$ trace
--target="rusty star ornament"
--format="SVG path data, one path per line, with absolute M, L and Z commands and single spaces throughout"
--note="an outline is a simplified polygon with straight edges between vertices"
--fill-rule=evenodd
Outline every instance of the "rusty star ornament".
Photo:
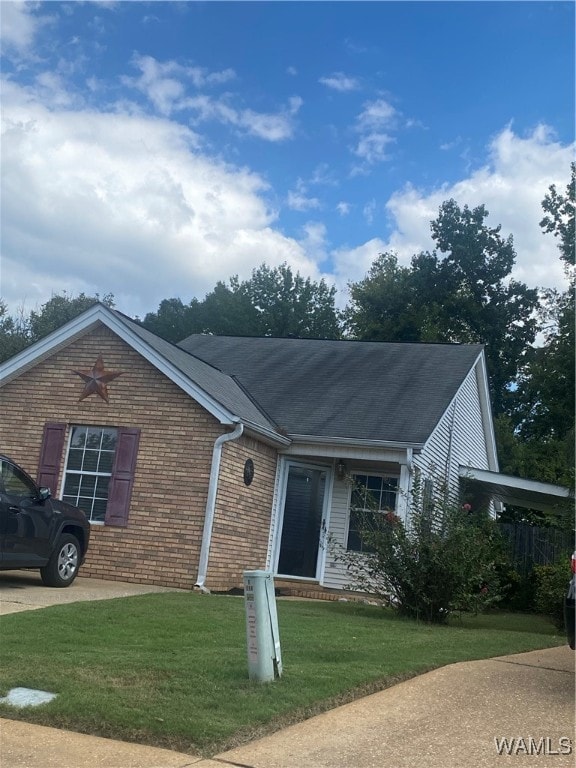
M 97 394 L 101 398 L 107 403 L 109 402 L 107 383 L 115 379 L 124 373 L 123 371 L 106 371 L 102 356 L 100 353 L 92 369 L 84 370 L 74 370 L 73 372 L 82 378 L 85 383 L 85 387 L 79 399 L 81 401 L 93 394 Z

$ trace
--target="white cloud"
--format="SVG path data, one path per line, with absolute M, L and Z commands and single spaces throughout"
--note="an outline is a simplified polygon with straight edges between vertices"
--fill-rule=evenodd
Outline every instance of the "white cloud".
M 519 137 L 509 126 L 495 136 L 488 148 L 488 161 L 468 177 L 429 191 L 420 190 L 410 185 L 392 195 L 385 207 L 393 222 L 393 231 L 387 239 L 375 239 L 356 247 L 340 248 L 332 254 L 340 288 L 349 280 L 357 281 L 362 278 L 378 254 L 387 251 L 396 251 L 401 264 L 409 264 L 411 256 L 423 250 L 432 250 L 434 246 L 430 233 L 430 222 L 437 217 L 440 204 L 453 197 L 459 205 L 473 207 L 484 204 L 489 212 L 488 223 L 493 226 L 501 224 L 503 237 L 513 234 L 517 259 L 512 276 L 530 286 L 567 288 L 555 238 L 550 235 L 544 235 L 538 225 L 543 215 L 541 203 L 551 184 L 564 191 L 569 179 L 569 170 L 575 147 L 558 143 L 547 126 L 538 126 L 529 136 Z
M 128 114 L 48 108 L 11 82 L 4 82 L 2 177 L 3 216 L 2 295 L 13 311 L 25 300 L 28 311 L 65 289 L 73 293 L 113 293 L 121 310 L 141 315 L 156 308 L 161 299 L 180 295 L 184 300 L 203 295 L 220 279 L 227 280 L 233 273 L 248 278 L 254 266 L 265 261 L 273 267 L 285 261 L 302 274 L 319 275 L 314 257 L 308 255 L 303 244 L 314 242 L 309 232 L 301 243 L 274 230 L 276 215 L 266 202 L 267 185 L 261 177 L 247 170 L 224 164 L 200 153 L 198 137 L 188 128 L 164 119 Z
M 341 216 L 345 216 L 349 214 L 351 210 L 351 204 L 347 202 L 343 201 L 341 201 L 336 205 L 336 209 Z
M 360 165 L 352 168 L 352 176 L 368 173 L 370 167 L 389 158 L 386 150 L 388 145 L 395 140 L 389 131 L 397 124 L 398 113 L 384 98 L 364 103 L 363 111 L 358 115 L 355 130 L 361 135 L 356 145 L 351 151 L 364 162 Z
M 307 193 L 307 189 L 306 185 L 302 179 L 298 179 L 295 189 L 289 191 L 287 198 L 287 203 L 289 208 L 300 212 L 320 208 L 321 204 L 319 199 L 315 197 L 309 197 Z
M 1 9 L 0 40 L 5 52 L 25 55 L 31 52 L 35 36 L 40 27 L 47 23 L 47 17 L 36 17 L 33 13 L 40 3 L 13 1 L 11 2 L 1 2 Z
M 370 131 L 391 125 L 397 116 L 396 110 L 385 99 L 377 99 L 370 102 L 365 102 L 363 110 L 357 118 L 358 130 L 362 132 L 366 131 Z
M 358 90 L 361 86 L 358 79 L 348 76 L 341 72 L 337 72 L 328 77 L 320 77 L 319 82 L 329 88 L 341 92 L 348 92 Z

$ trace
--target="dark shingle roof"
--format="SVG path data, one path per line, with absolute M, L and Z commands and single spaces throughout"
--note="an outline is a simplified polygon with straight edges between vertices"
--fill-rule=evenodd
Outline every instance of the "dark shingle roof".
M 480 354 L 482 345 L 423 344 L 209 336 L 193 334 L 177 346 L 236 378 L 270 419 L 289 434 L 422 444 L 430 435 Z

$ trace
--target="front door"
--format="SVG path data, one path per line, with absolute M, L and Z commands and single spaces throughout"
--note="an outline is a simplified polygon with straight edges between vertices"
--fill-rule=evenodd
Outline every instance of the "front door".
M 297 465 L 289 465 L 287 478 L 277 573 L 281 575 L 311 578 L 316 578 L 320 540 L 323 525 L 324 505 L 327 472 L 323 469 Z

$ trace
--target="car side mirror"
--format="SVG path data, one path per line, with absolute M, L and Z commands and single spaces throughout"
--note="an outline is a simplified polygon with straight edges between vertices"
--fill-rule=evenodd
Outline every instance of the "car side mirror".
M 49 498 L 51 497 L 51 492 L 49 488 L 43 487 L 39 489 L 38 497 L 39 501 L 45 501 Z

